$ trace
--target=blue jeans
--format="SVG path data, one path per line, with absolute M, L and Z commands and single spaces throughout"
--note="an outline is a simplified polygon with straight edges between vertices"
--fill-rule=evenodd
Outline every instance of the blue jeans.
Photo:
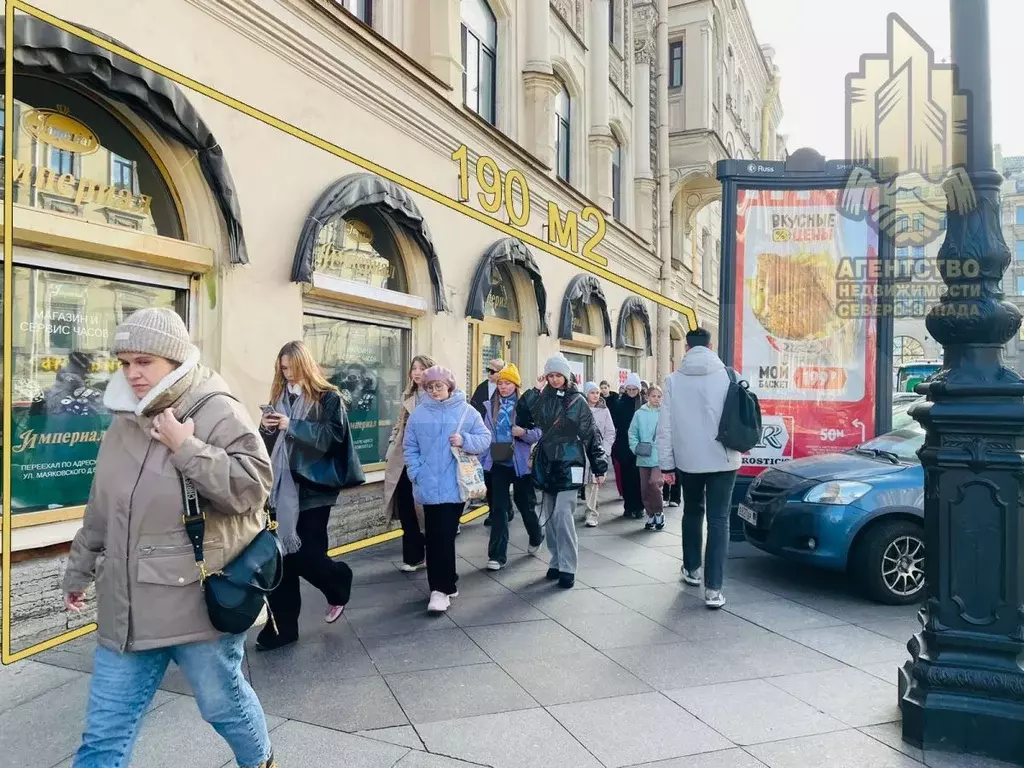
M 144 716 L 171 660 L 175 661 L 190 685 L 203 718 L 228 742 L 239 765 L 245 768 L 256 768 L 269 758 L 271 752 L 270 741 L 264 713 L 255 693 L 242 674 L 241 667 L 244 651 L 245 633 L 209 641 L 138 652 L 118 653 L 101 646 L 96 649 L 85 730 L 81 745 L 74 759 L 72 768 L 123 768 L 127 766 Z
M 691 573 L 702 567 L 701 546 L 705 515 L 707 519 L 707 539 L 704 556 L 704 582 L 706 589 L 721 590 L 724 578 L 724 569 L 729 543 L 729 522 L 732 494 L 737 472 L 733 471 L 702 473 L 679 472 L 676 477 L 681 480 L 683 505 L 682 542 L 684 568 Z

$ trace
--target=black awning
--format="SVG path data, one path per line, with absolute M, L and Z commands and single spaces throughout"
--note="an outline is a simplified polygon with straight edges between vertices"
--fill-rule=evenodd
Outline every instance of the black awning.
M 547 320 L 546 292 L 540 271 L 528 248 L 518 238 L 508 237 L 494 242 L 483 254 L 479 262 L 470 288 L 466 311 L 466 316 L 480 320 L 484 319 L 484 309 L 490 290 L 495 271 L 500 265 L 517 266 L 521 268 L 529 275 L 534 287 L 539 319 L 539 333 L 550 336 Z
M 15 59 L 19 73 L 43 72 L 56 73 L 122 103 L 156 128 L 197 153 L 200 169 L 218 202 L 226 223 L 232 264 L 247 264 L 248 260 L 236 190 L 222 151 L 216 139 L 180 89 L 166 78 L 90 42 L 27 14 L 15 14 Z M 98 37 L 125 48 L 122 44 L 97 31 L 81 27 Z M 0 38 L 0 52 L 5 42 Z
M 653 356 L 652 335 L 651 325 L 648 311 L 642 299 L 636 296 L 631 296 L 623 302 L 618 318 L 616 348 L 621 349 L 628 348 L 625 340 L 627 323 L 631 317 L 639 318 L 643 326 L 645 336 L 646 356 Z
M 598 280 L 595 276 L 587 274 L 578 274 L 569 282 L 564 295 L 561 310 L 559 326 L 559 339 L 572 340 L 573 312 L 574 308 L 581 305 L 596 304 L 601 311 L 606 346 L 612 346 L 612 335 L 611 322 L 605 296 Z
M 323 225 L 334 216 L 344 217 L 353 210 L 363 207 L 373 207 L 392 221 L 402 227 L 419 247 L 426 258 L 433 291 L 435 312 L 448 312 L 440 263 L 428 227 L 423 216 L 411 195 L 401 186 L 371 173 L 360 172 L 347 175 L 334 182 L 323 192 L 308 214 L 299 237 L 295 253 L 291 278 L 295 282 L 311 283 L 313 272 L 313 251 Z

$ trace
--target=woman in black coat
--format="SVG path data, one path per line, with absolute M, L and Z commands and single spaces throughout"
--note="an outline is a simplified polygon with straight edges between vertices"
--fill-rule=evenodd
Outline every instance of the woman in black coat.
M 624 516 L 641 520 L 645 515 L 640 485 L 640 478 L 635 456 L 629 447 L 628 437 L 630 424 L 636 412 L 643 404 L 639 377 L 634 373 L 630 373 L 626 380 L 623 392 L 607 401 L 616 431 L 616 437 L 612 450 L 616 471 L 621 479 L 621 492 L 624 502 Z
M 307 347 L 300 341 L 286 343 L 277 356 L 270 406 L 265 406 L 260 429 L 271 455 L 274 483 L 268 504 L 273 511 L 285 556 L 282 582 L 269 598 L 271 619 L 257 637 L 257 650 L 270 650 L 297 642 L 301 602 L 299 576 L 320 590 L 329 604 L 324 620 L 331 624 L 340 617 L 351 593 L 352 571 L 345 563 L 328 558 L 328 525 L 331 509 L 337 502 L 341 489 L 364 482 L 364 475 L 352 441 L 347 416 L 339 391 L 326 381 Z

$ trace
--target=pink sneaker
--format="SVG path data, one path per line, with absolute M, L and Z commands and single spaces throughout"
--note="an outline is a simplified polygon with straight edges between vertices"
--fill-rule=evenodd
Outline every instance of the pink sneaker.
M 330 605 L 327 610 L 325 616 L 325 622 L 328 624 L 332 624 L 340 618 L 344 611 L 345 606 L 341 605 L 341 606 Z

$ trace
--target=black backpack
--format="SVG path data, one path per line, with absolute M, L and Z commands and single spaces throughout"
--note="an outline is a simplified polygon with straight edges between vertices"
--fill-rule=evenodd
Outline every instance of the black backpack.
M 761 439 L 762 425 L 761 413 L 758 398 L 750 389 L 747 381 L 738 379 L 736 372 L 732 368 L 727 368 L 730 382 L 721 416 L 717 438 L 726 448 L 743 453 L 755 447 Z

